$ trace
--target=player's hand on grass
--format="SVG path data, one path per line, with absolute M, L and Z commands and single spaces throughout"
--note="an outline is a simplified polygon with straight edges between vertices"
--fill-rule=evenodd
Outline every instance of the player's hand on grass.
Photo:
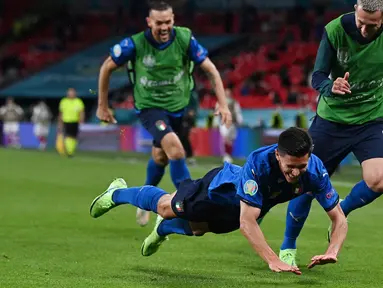
M 110 111 L 108 107 L 100 106 L 98 106 L 97 110 L 96 115 L 100 120 L 105 122 L 110 123 L 116 124 L 117 122 L 113 116 L 111 111 Z
M 221 123 L 226 125 L 227 129 L 228 128 L 232 125 L 232 116 L 230 111 L 228 107 L 227 106 L 223 106 L 219 105 L 215 112 L 215 115 L 221 115 Z
M 308 266 L 309 270 L 310 269 L 318 265 L 323 265 L 331 263 L 336 263 L 337 261 L 337 257 L 334 255 L 316 255 L 318 256 L 314 256 L 311 260 L 311 262 Z
M 332 88 L 332 93 L 338 95 L 351 94 L 351 90 L 350 89 L 351 87 L 348 81 L 349 77 L 349 72 L 346 72 L 343 78 L 342 77 L 338 77 L 334 82 Z
M 301 275 L 302 274 L 299 268 L 294 266 L 291 266 L 279 260 L 277 260 L 269 264 L 269 268 L 274 272 L 291 272 L 297 275 Z

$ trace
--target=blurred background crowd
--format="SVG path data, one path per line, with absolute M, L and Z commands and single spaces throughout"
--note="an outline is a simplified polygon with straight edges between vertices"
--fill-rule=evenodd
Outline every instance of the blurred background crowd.
M 267 1 L 253 0 L 175 0 L 170 2 L 174 7 L 177 25 L 190 27 L 200 43 L 209 50 L 210 56 L 220 71 L 228 96 L 239 104 L 243 118 L 241 128 L 264 129 L 254 137 L 267 143 L 267 135 L 275 135 L 272 129 L 281 129 L 291 126 L 308 127 L 310 118 L 314 115 L 318 94 L 311 86 L 311 79 L 316 53 L 323 31 L 324 25 L 345 11 L 351 11 L 355 1 L 337 0 L 271 0 Z M 58 1 L 38 0 L 0 1 L 0 105 L 13 102 L 19 106 L 16 121 L 33 123 L 33 108 L 44 103 L 49 111 L 49 120 L 52 125 L 49 134 L 55 134 L 54 130 L 59 114 L 59 102 L 71 87 L 84 103 L 84 124 L 100 126 L 95 114 L 97 103 L 97 81 L 99 68 L 112 46 L 120 40 L 146 28 L 147 5 L 146 1 L 120 0 L 64 0 Z M 201 150 L 198 136 L 193 135 L 215 127 L 213 113 L 216 102 L 210 83 L 202 71 L 195 69 L 195 88 L 186 122 L 193 126 L 191 141 L 198 154 L 216 153 Z M 124 68 L 113 75 L 110 92 L 110 105 L 119 124 L 131 127 L 138 125 L 134 110 L 132 88 Z M 238 140 L 234 154 L 245 155 L 243 140 Z M 137 150 L 140 144 L 124 144 L 136 147 L 128 149 Z

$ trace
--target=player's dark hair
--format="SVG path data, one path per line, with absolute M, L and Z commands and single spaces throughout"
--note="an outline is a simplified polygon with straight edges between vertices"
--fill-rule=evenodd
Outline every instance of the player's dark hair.
M 296 157 L 302 157 L 308 154 L 310 155 L 312 151 L 313 147 L 313 143 L 312 139 L 308 133 L 304 130 L 300 128 L 295 127 L 291 127 L 281 133 L 278 140 L 278 151 L 281 156 L 288 155 Z
M 168 2 L 164 1 L 158 1 L 153 0 L 155 1 L 149 1 L 149 14 L 152 10 L 159 11 L 165 11 L 169 9 L 172 9 L 172 7 Z
M 361 7 L 364 11 L 369 13 L 373 13 L 377 11 L 383 11 L 383 1 L 381 0 L 358 0 L 357 3 L 357 5 Z

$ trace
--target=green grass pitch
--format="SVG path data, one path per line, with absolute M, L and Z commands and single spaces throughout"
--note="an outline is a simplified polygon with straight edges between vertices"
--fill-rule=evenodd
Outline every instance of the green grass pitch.
M 383 213 L 380 208 L 381 200 L 353 213 L 349 220 L 349 234 L 337 264 L 319 267 L 309 270 L 305 268 L 312 256 L 323 253 L 327 245 L 325 236 L 329 222 L 327 216 L 318 204 L 314 203 L 311 213 L 298 243 L 299 261 L 303 275 L 270 273 L 267 266 L 253 251 L 239 231 L 226 235 L 207 235 L 198 238 L 172 235 L 156 254 L 150 257 L 142 257 L 139 252 L 142 241 L 151 231 L 155 218 L 152 214 L 151 224 L 143 229 L 135 224 L 135 208 L 128 206 L 119 207 L 98 219 L 89 217 L 89 206 L 94 197 L 104 191 L 114 177 L 124 177 L 130 185 L 141 185 L 145 178 L 145 157 L 140 156 L 134 162 L 131 155 L 100 153 L 83 153 L 72 159 L 63 158 L 52 152 L 19 151 L 1 149 L 0 154 L 0 184 L 0 288 L 41 287 L 178 287 L 311 287 L 383 287 L 382 263 Z M 261 226 L 270 245 L 277 252 L 283 236 L 286 208 L 285 203 L 272 209 Z M 360 171 L 356 168 L 347 168 L 334 178 L 336 188 L 342 196 L 347 194 L 352 184 L 360 179 Z M 194 178 L 202 176 L 212 164 L 205 160 L 203 165 L 190 169 Z M 174 190 L 167 172 L 160 186 L 171 192 Z

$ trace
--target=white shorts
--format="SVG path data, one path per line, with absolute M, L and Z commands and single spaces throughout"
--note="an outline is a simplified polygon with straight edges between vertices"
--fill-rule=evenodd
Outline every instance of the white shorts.
M 41 124 L 38 123 L 34 124 L 34 135 L 38 137 L 47 137 L 49 133 L 49 124 Z
M 225 140 L 229 141 L 233 141 L 236 139 L 237 135 L 237 131 L 236 126 L 233 125 L 228 128 L 224 125 L 220 125 L 219 129 L 221 137 Z
M 17 122 L 5 122 L 3 128 L 4 134 L 8 135 L 9 134 L 18 134 L 19 130 L 19 123 Z

